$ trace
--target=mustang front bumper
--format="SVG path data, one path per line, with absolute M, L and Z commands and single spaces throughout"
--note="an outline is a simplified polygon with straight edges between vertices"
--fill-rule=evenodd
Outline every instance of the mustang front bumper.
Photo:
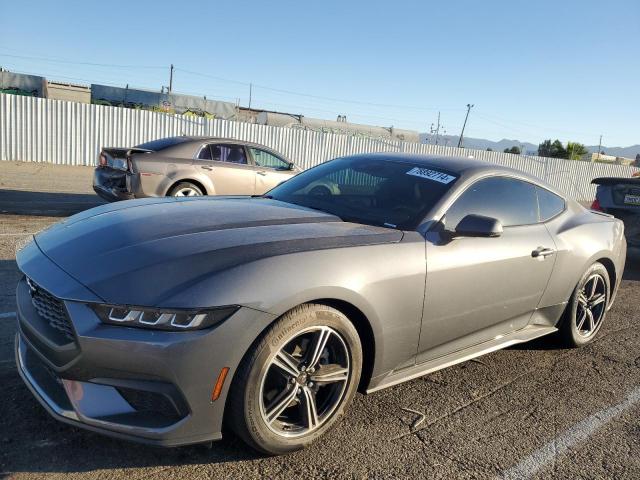
M 242 308 L 223 323 L 210 329 L 190 332 L 170 332 L 104 325 L 84 302 L 59 300 L 62 310 L 53 305 L 57 299 L 47 292 L 34 293 L 24 278 L 17 286 L 17 311 L 19 331 L 16 336 L 15 351 L 18 370 L 26 385 L 51 415 L 64 422 L 111 436 L 161 446 L 173 446 L 220 440 L 227 393 L 237 365 L 255 337 L 257 325 L 272 321 L 273 316 L 248 308 Z M 216 401 L 211 401 L 211 394 L 219 374 L 223 367 L 230 368 L 222 393 Z M 60 325 L 60 312 L 67 314 L 68 326 Z M 46 295 L 46 303 L 33 295 Z

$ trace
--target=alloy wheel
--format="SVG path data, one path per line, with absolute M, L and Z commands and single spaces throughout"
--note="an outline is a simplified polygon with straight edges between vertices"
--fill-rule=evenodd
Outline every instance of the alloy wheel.
M 195 188 L 188 187 L 184 187 L 177 190 L 173 193 L 174 198 L 175 197 L 184 197 L 201 196 L 201 193 L 194 189 Z
M 350 353 L 345 341 L 337 331 L 327 326 L 310 327 L 297 333 L 284 344 L 271 358 L 263 374 L 260 387 L 260 411 L 263 420 L 270 430 L 279 435 L 293 437 L 305 435 L 319 428 L 329 419 L 341 402 L 351 377 L 350 364 Z
M 578 334 L 583 337 L 589 337 L 597 331 L 604 316 L 606 308 L 607 292 L 607 287 L 604 279 L 599 273 L 593 273 L 584 284 L 578 296 L 578 304 L 576 314 L 576 325 Z

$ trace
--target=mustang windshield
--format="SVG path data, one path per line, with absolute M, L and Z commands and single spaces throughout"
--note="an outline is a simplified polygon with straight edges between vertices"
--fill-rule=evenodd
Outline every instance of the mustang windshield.
M 335 215 L 346 221 L 408 230 L 415 229 L 428 212 L 459 177 L 455 175 L 437 168 L 405 162 L 363 157 L 346 157 L 327 162 L 300 174 L 268 192 L 268 197 L 285 202 L 316 209 Z

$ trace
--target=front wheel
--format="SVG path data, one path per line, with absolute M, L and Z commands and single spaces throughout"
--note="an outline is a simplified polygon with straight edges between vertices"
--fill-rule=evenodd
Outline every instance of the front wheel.
M 362 363 L 362 352 L 358 334 L 352 323 L 340 311 L 324 305 L 306 304 L 295 308 L 276 321 L 256 342 L 243 360 L 233 380 L 227 413 L 227 420 L 231 427 L 243 440 L 254 448 L 268 454 L 283 454 L 303 448 L 329 430 L 343 414 L 354 395 L 359 382 Z
M 601 263 L 596 262 L 587 270 L 573 292 L 560 328 L 560 334 L 565 343 L 570 346 L 577 347 L 588 344 L 593 340 L 600 329 L 605 318 L 610 297 L 610 281 L 607 269 Z

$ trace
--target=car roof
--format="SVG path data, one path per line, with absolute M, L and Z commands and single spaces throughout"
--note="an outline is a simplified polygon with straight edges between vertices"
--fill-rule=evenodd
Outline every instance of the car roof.
M 386 161 L 391 161 L 407 163 L 432 168 L 441 169 L 457 175 L 462 179 L 467 180 L 471 180 L 477 177 L 489 175 L 497 175 L 514 176 L 538 185 L 564 198 L 565 196 L 555 188 L 544 181 L 538 178 L 516 169 L 468 157 L 456 156 L 426 155 L 392 152 L 381 152 L 379 153 L 370 153 L 348 156 L 348 158 L 378 159 Z
M 188 145 L 200 144 L 204 142 L 231 143 L 252 147 L 268 151 L 287 161 L 290 161 L 288 157 L 281 152 L 277 150 L 262 144 L 254 142 L 233 138 L 209 136 L 192 136 L 182 135 L 180 136 L 166 137 L 169 138 L 178 138 L 186 140 L 177 145 L 175 145 L 169 148 L 181 148 Z
M 591 183 L 597 185 L 616 185 L 623 184 L 640 185 L 640 178 L 636 177 L 599 177 L 592 180 Z
M 275 151 L 275 150 L 265 145 L 254 142 L 239 139 L 223 137 L 203 136 L 180 136 L 174 138 L 186 138 L 188 142 L 195 142 L 197 143 L 209 141 L 222 142 L 227 142 L 234 143 L 251 146 L 255 146 L 261 148 Z

